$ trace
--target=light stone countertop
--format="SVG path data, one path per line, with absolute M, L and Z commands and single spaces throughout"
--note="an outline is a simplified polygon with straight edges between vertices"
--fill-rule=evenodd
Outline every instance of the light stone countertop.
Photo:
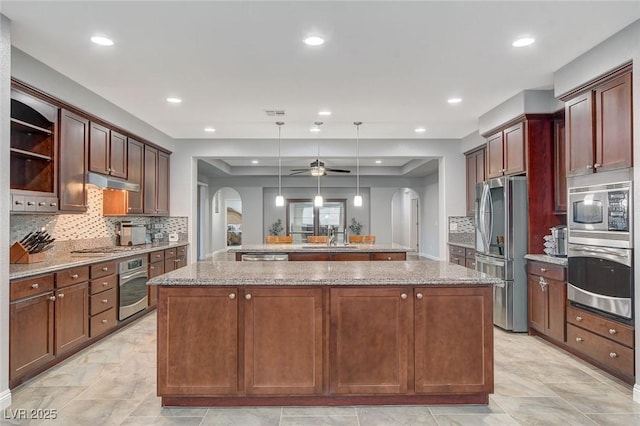
M 262 244 L 235 246 L 228 247 L 227 251 L 231 253 L 244 253 L 248 252 L 257 253 L 309 252 L 322 252 L 324 251 L 331 252 L 409 252 L 414 250 L 412 248 L 396 244 L 362 244 L 356 243 L 348 245 L 339 244 L 334 246 L 329 246 L 326 244 L 291 244 L 281 243 L 279 244 Z
M 105 253 L 79 254 L 67 252 L 56 252 L 52 249 L 52 253 L 47 253 L 45 261 L 28 264 L 10 264 L 9 279 L 11 280 L 48 273 L 54 272 L 71 267 L 82 266 L 144 254 L 159 250 L 188 245 L 188 242 L 177 242 L 173 243 L 161 243 L 149 244 L 138 246 L 134 249 L 115 253 Z
M 460 247 L 462 247 L 475 250 L 475 244 L 470 243 L 454 242 L 448 241 L 448 245 L 452 245 Z
M 295 286 L 318 285 L 449 285 L 491 285 L 502 282 L 498 279 L 446 261 L 424 261 L 351 261 L 347 262 L 333 261 L 290 261 L 251 262 L 207 261 L 198 262 L 154 278 L 147 282 L 152 285 L 201 286 L 287 285 Z
M 543 262 L 559 265 L 564 267 L 568 267 L 568 261 L 566 257 L 557 257 L 551 256 L 544 254 L 525 254 L 525 259 Z

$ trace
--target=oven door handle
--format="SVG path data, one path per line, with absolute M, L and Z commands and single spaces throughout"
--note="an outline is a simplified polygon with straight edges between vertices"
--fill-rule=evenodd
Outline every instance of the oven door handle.
M 133 273 L 128 275 L 121 275 L 120 278 L 120 282 L 128 281 L 132 279 L 139 278 L 147 278 L 147 273 L 146 269 L 145 269 Z

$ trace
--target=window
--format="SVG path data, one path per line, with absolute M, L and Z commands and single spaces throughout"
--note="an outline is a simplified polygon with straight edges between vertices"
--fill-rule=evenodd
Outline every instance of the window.
M 332 226 L 337 235 L 342 234 L 346 226 L 346 199 L 327 199 L 322 207 L 314 207 L 312 199 L 292 199 L 287 201 L 286 214 L 286 228 L 293 237 L 293 243 L 302 243 L 306 242 L 306 237 L 310 235 L 327 235 L 329 226 Z

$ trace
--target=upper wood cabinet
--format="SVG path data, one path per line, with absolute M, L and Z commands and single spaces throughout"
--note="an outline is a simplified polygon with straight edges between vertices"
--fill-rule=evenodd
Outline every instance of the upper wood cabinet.
M 144 182 L 144 144 L 129 137 L 128 141 L 127 168 L 128 181 L 132 183 L 139 184 L 140 191 L 138 192 L 127 191 L 127 214 L 140 214 L 144 212 L 143 206 Z
M 518 175 L 526 172 L 525 142 L 524 135 L 524 131 L 525 123 L 518 123 L 514 125 L 488 137 L 487 140 L 487 148 L 488 166 L 487 177 L 491 178 L 510 175 Z
M 566 147 L 566 136 L 564 115 L 564 111 L 554 117 L 554 188 L 555 210 L 555 214 L 566 214 L 567 208 L 567 177 L 566 168 L 567 164 Z
M 87 171 L 88 163 L 89 120 L 62 108 L 60 112 L 59 171 L 59 183 L 58 187 L 59 199 L 59 211 L 83 212 L 87 211 L 86 196 L 85 175 Z
M 485 164 L 486 146 L 480 147 L 482 148 L 465 153 L 466 159 L 466 175 L 467 215 L 473 216 L 475 210 L 475 186 L 477 182 L 482 182 L 486 179 L 485 172 Z
M 104 126 L 91 122 L 90 129 L 89 171 L 122 178 L 127 179 L 127 137 Z
M 600 84 L 588 91 L 580 94 L 567 100 L 565 104 L 567 160 L 567 172 L 568 176 L 632 167 L 632 98 L 631 73 L 626 73 Z
M 145 146 L 144 157 L 144 166 L 143 205 L 145 214 L 149 214 L 161 216 L 169 214 L 169 178 L 170 156 L 166 153 L 150 146 Z

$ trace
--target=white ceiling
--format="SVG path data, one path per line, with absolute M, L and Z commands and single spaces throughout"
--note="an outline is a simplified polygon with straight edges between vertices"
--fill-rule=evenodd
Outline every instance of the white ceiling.
M 478 117 L 524 89 L 552 88 L 554 71 L 640 17 L 640 1 L 501 1 L 294 1 L 284 2 L 262 1 L 47 1 L 41 2 L 1 0 L 1 12 L 12 20 L 12 44 L 172 137 L 192 139 L 276 138 L 275 118 L 266 116 L 265 109 L 285 109 L 283 139 L 318 138 L 309 131 L 314 121 L 323 120 L 321 138 L 355 138 L 354 121 L 362 121 L 361 139 L 406 139 L 461 138 L 476 130 Z M 520 35 L 534 35 L 535 45 L 517 50 L 510 43 Z M 88 40 L 98 32 L 115 40 L 113 47 L 99 47 Z M 323 35 L 327 42 L 321 47 L 308 47 L 301 42 L 309 34 Z M 167 95 L 184 99 L 178 106 L 165 103 Z M 463 98 L 462 104 L 448 105 L 447 99 L 454 96 Z M 333 111 L 331 117 L 317 117 L 322 108 Z M 415 134 L 414 127 L 425 126 L 426 133 Z M 215 133 L 203 132 L 206 125 L 217 128 Z

